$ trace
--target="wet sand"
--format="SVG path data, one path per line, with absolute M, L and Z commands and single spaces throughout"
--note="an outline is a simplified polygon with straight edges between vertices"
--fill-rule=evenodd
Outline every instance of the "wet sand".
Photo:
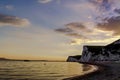
M 106 66 L 99 64 L 92 64 L 98 67 L 98 70 L 95 71 L 91 73 L 89 73 L 85 75 L 73 77 L 64 79 L 62 80 L 120 80 L 120 65 L 118 62 L 116 66 L 116 64 L 112 64 L 112 66 Z M 108 65 L 111 65 L 109 62 Z

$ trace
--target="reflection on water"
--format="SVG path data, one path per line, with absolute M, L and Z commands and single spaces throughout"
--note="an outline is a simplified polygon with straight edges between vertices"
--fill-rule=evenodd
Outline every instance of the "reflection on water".
M 74 63 L 62 62 L 30 62 L 14 61 L 0 61 L 0 80 L 60 80 L 64 78 L 80 75 L 81 75 L 87 72 L 92 68 L 90 67 L 89 66 L 89 70 L 87 66 L 84 66 L 84 69 L 83 66 L 83 65 L 78 63 Z M 87 69 L 87 70 L 83 70 L 86 69 L 86 67 L 87 67 Z

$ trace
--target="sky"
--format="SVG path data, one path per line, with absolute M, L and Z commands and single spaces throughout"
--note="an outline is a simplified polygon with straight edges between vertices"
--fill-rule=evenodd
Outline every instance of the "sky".
M 32 59 L 39 60 L 43 59 L 52 60 L 66 60 L 68 56 L 79 55 L 83 54 L 82 53 L 82 49 L 84 45 L 106 45 L 120 38 L 120 0 L 0 0 L 0 57 L 10 58 L 15 59 Z

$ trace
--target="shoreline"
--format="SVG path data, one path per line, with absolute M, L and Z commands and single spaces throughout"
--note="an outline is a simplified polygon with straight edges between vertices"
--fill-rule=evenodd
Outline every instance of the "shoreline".
M 77 76 L 64 79 L 62 80 L 120 80 L 120 65 L 119 64 L 116 66 L 117 65 L 113 66 L 115 65 L 111 66 L 107 66 L 100 64 L 86 63 L 81 63 L 83 64 L 87 64 L 92 65 L 98 68 L 97 69 L 97 70 L 94 71 L 90 73 L 88 73 L 84 75 Z

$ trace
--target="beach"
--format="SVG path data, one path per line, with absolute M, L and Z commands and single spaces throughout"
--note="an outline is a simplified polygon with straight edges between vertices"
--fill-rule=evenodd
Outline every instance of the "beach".
M 98 69 L 97 70 L 92 72 L 85 75 L 73 77 L 64 79 L 62 80 L 120 80 L 120 64 L 118 63 L 113 64 L 113 62 L 111 65 L 113 66 L 107 66 L 109 65 L 111 64 L 109 62 L 106 67 L 105 65 L 103 65 L 97 64 L 99 65 L 95 64 L 94 63 L 95 68 L 97 65 Z

